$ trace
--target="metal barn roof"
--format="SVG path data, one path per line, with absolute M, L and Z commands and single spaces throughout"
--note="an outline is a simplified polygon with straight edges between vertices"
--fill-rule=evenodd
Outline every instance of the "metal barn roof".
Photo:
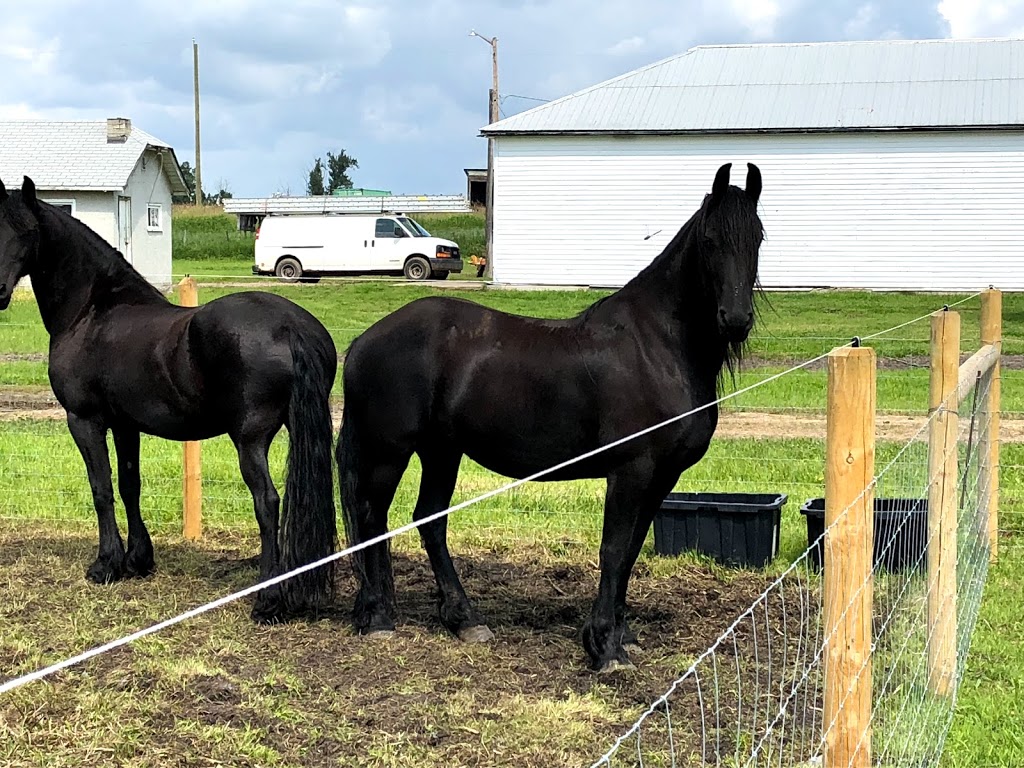
M 1013 39 L 842 42 L 700 46 L 482 128 L 484 135 L 529 134 L 726 132 L 927 128 L 1000 128 L 1024 126 L 1024 41 Z
M 93 191 L 119 191 L 124 189 L 133 170 L 146 148 L 166 150 L 162 162 L 174 194 L 186 194 L 187 190 L 172 147 L 133 125 L 128 120 L 114 119 L 110 121 L 66 121 L 22 120 L 0 121 L 0 176 L 9 187 L 20 187 L 24 176 L 29 176 L 40 190 Z M 107 140 L 111 130 L 128 136 L 117 140 Z

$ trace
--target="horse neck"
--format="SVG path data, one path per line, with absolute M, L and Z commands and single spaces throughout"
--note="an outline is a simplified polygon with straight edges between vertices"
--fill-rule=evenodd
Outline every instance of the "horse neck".
M 697 240 L 695 215 L 652 262 L 618 292 L 609 298 L 610 302 L 629 305 L 631 314 L 645 326 L 642 338 L 654 335 L 662 339 L 666 345 L 679 351 L 680 358 L 685 358 L 699 377 L 712 383 L 719 377 L 727 355 L 727 346 L 721 338 L 717 322 L 717 304 L 701 278 L 704 269 Z
M 43 323 L 51 336 L 69 328 L 81 317 L 93 309 L 116 303 L 149 303 L 166 302 L 166 298 L 131 267 L 120 253 L 84 224 L 74 219 L 68 219 L 44 204 L 39 214 L 40 240 L 36 261 L 29 273 Z

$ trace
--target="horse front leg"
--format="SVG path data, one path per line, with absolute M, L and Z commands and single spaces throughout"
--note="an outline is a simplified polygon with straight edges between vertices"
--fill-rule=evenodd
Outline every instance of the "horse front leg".
M 494 637 L 481 615 L 469 601 L 454 565 L 447 544 L 447 532 L 448 518 L 445 516 L 419 527 L 421 540 L 428 555 L 440 595 L 439 616 L 443 625 L 463 642 L 482 643 L 491 641 Z M 424 519 L 449 507 L 456 484 L 462 455 L 436 446 L 420 452 L 422 468 L 419 497 L 413 515 L 415 522 Z
M 107 584 L 122 579 L 125 574 L 125 551 L 123 542 L 117 527 L 114 510 L 114 498 L 108 449 L 106 440 L 107 426 L 100 418 L 85 418 L 69 412 L 67 418 L 69 430 L 85 463 L 98 522 L 99 538 L 97 559 L 87 568 L 86 577 L 96 584 Z
M 153 546 L 150 536 L 141 516 L 140 504 L 141 480 L 139 463 L 140 453 L 140 433 L 136 430 L 120 428 L 114 428 L 113 434 L 118 466 L 118 489 L 125 508 L 128 527 L 127 557 L 125 563 L 127 575 L 135 577 L 145 577 L 153 573 L 155 567 Z
M 661 500 L 671 490 L 677 478 L 649 469 L 649 462 L 640 461 L 617 470 L 608 480 L 600 557 L 601 574 L 598 594 L 583 630 L 583 645 L 590 658 L 592 668 L 600 673 L 622 668 L 633 668 L 626 647 L 638 648 L 635 634 L 629 630 L 626 619 L 626 600 L 629 578 Z

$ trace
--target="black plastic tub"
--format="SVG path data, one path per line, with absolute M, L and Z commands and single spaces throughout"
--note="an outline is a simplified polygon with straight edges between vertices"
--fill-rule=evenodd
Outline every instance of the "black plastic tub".
M 721 564 L 737 567 L 764 567 L 778 555 L 782 506 L 786 503 L 787 495 L 730 493 L 671 493 L 666 497 L 654 519 L 654 534 L 655 550 L 659 555 L 676 556 L 685 551 L 694 551 L 713 558 Z
M 928 504 L 927 499 L 891 498 L 875 498 L 874 504 L 873 564 L 891 572 L 900 572 L 909 568 L 922 569 L 926 567 Z M 815 569 L 820 570 L 823 563 L 824 541 L 819 539 L 824 531 L 825 503 L 823 497 L 808 500 L 799 510 L 806 518 L 808 545 L 816 542 L 809 555 L 810 562 Z

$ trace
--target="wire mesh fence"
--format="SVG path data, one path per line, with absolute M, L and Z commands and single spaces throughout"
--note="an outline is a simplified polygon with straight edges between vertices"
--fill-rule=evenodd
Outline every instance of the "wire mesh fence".
M 852 512 L 848 507 L 826 528 L 823 498 L 806 503 L 809 545 L 773 584 L 657 699 L 593 766 L 820 766 L 837 735 L 855 686 L 841 690 L 830 709 L 826 704 L 829 664 L 845 665 L 843 680 L 870 680 L 872 705 L 849 764 L 900 767 L 937 766 L 951 722 L 986 581 L 990 557 L 988 435 L 990 416 L 984 408 L 993 380 L 981 376 L 967 392 L 953 392 L 944 405 L 958 414 L 958 431 L 952 444 L 936 446 L 928 437 L 943 409 L 936 409 L 906 442 L 878 443 L 878 471 L 865 491 L 874 501 L 871 577 L 848 591 L 850 599 L 839 608 L 838 621 L 859 622 L 870 636 L 869 654 L 839 658 L 829 652 L 843 640 L 827 622 L 824 563 L 842 562 L 847 553 L 837 549 L 833 536 Z M 929 510 L 939 483 L 955 495 L 956 522 L 951 541 Z M 932 470 L 943 463 L 933 454 L 956 458 L 956 477 L 947 479 Z M 839 565 L 829 578 L 845 578 Z M 951 657 L 943 658 L 943 645 L 951 645 Z M 859 615 L 870 604 L 870 617 Z

